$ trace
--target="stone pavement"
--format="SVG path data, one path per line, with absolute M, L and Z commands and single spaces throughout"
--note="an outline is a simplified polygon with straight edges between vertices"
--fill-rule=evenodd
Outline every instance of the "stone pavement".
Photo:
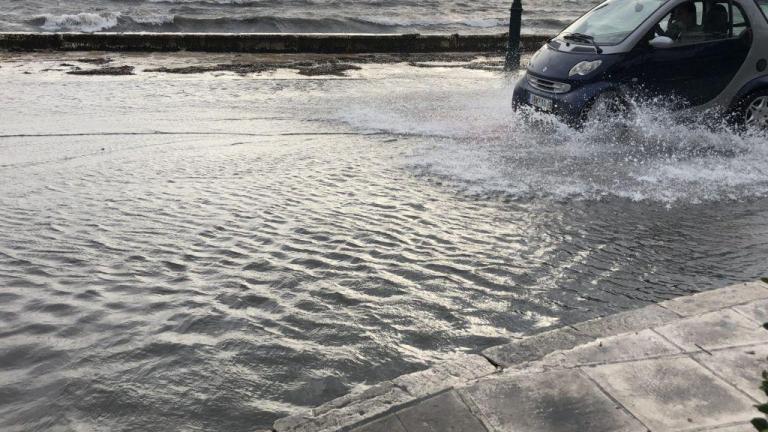
M 402 377 L 338 399 L 302 415 L 282 419 L 274 424 L 276 432 L 326 432 L 336 431 L 369 432 L 546 432 L 577 431 L 600 432 L 690 431 L 753 432 L 749 421 L 760 414 L 753 406 L 767 398 L 759 389 L 762 369 L 768 369 L 768 332 L 762 326 L 768 319 L 768 283 L 754 282 L 702 293 L 536 335 L 486 350 L 482 355 L 469 355 L 461 360 Z

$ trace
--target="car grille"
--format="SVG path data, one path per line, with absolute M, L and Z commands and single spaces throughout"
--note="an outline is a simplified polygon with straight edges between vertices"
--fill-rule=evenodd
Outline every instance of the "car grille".
M 568 84 L 549 80 L 529 75 L 528 74 L 527 79 L 530 85 L 535 88 L 542 91 L 552 93 L 565 93 L 571 90 L 571 86 Z

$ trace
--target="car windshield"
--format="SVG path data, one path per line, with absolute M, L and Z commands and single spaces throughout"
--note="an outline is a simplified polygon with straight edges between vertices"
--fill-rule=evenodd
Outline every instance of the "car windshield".
M 768 0 L 757 0 L 757 2 L 766 18 L 768 21 Z
M 620 43 L 668 0 L 608 0 L 583 16 L 564 30 L 561 36 L 566 36 L 570 34 L 579 34 L 591 36 L 598 45 L 614 45 Z M 757 0 L 763 2 L 768 0 Z

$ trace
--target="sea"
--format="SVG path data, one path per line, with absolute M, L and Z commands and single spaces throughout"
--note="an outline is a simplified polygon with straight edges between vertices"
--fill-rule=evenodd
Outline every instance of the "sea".
M 366 33 L 449 33 L 476 34 L 505 32 L 509 22 L 510 0 L 340 0 L 60 0 L 0 0 L 0 31 L 25 32 L 207 32 L 330 33 L 343 32 Z M 524 1 L 523 32 L 531 34 L 550 34 L 562 29 L 571 21 L 599 2 L 592 0 L 535 0 Z

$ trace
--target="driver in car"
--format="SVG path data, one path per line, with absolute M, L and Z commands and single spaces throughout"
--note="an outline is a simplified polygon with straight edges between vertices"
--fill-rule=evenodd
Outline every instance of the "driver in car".
M 669 37 L 675 41 L 678 41 L 682 39 L 688 34 L 697 31 L 696 20 L 696 7 L 691 1 L 680 5 L 673 10 L 666 31 L 662 31 L 660 34 Z

